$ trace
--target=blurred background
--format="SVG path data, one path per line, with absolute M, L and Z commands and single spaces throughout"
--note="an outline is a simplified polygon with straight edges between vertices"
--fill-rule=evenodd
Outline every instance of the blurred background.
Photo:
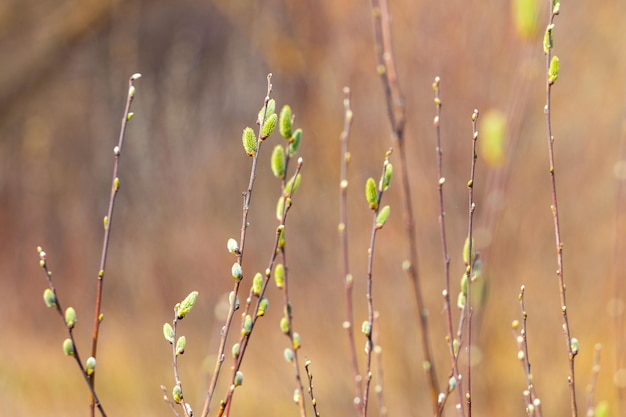
M 290 104 L 303 131 L 303 179 L 288 220 L 287 242 L 296 331 L 302 336 L 302 355 L 311 360 L 318 406 L 322 414 L 351 415 L 353 390 L 345 331 L 345 298 L 338 233 L 340 136 L 343 124 L 343 86 L 351 87 L 354 122 L 351 137 L 349 212 L 350 259 L 355 280 L 355 327 L 366 319 L 365 278 L 371 214 L 362 195 L 366 178 L 379 175 L 384 154 L 391 144 L 383 92 L 376 71 L 370 4 L 364 1 L 125 1 L 3 1 L 0 5 L 0 209 L 0 316 L 0 402 L 3 416 L 85 416 L 89 394 L 74 361 L 64 356 L 60 345 L 67 335 L 60 319 L 41 302 L 46 283 L 35 248 L 43 245 L 63 305 L 76 307 L 78 348 L 86 358 L 90 343 L 96 283 L 115 147 L 130 74 L 142 72 L 121 161 L 121 189 L 117 202 L 105 282 L 96 385 L 108 415 L 169 416 L 159 385 L 173 386 L 170 347 L 162 338 L 162 324 L 171 320 L 173 306 L 194 289 L 200 292 L 199 302 L 179 329 L 189 342 L 179 365 L 187 399 L 199 413 L 215 358 L 225 294 L 233 288 L 226 240 L 240 235 L 242 193 L 247 185 L 251 160 L 241 148 L 241 129 L 253 125 L 266 92 L 266 75 L 271 72 L 277 105 Z M 473 403 L 476 415 L 522 416 L 525 381 L 510 323 L 521 316 L 517 298 L 520 285 L 526 285 L 530 357 L 536 386 L 546 415 L 566 415 L 569 409 L 566 349 L 562 334 L 544 116 L 545 88 L 542 39 L 550 2 L 540 4 L 535 28 L 523 15 L 534 2 L 391 1 L 395 53 L 407 110 L 407 148 L 418 236 L 419 270 L 429 311 L 438 380 L 445 387 L 450 368 L 441 291 L 444 285 L 438 216 L 432 79 L 441 76 L 445 196 L 454 301 L 463 267 L 461 253 L 467 229 L 467 184 L 471 157 L 471 112 L 479 108 L 483 125 L 476 180 L 476 242 L 484 263 L 474 336 Z M 626 2 L 611 0 L 596 3 L 564 2 L 555 30 L 555 53 L 560 57 L 561 73 L 553 92 L 553 126 L 570 324 L 582 347 L 575 363 L 580 416 L 584 411 L 595 343 L 604 346 L 595 397 L 608 402 L 611 416 L 624 415 L 624 351 L 625 203 L 618 198 L 626 173 L 623 151 L 626 80 Z M 406 252 L 398 176 L 384 199 L 392 208 L 392 218 L 379 235 L 374 266 L 375 308 L 380 311 L 380 343 L 383 347 L 384 391 L 390 416 L 421 416 L 431 414 L 411 285 L 401 268 Z M 232 415 L 296 415 L 293 368 L 282 357 L 288 341 L 280 332 L 281 296 L 273 285 L 268 293 L 272 306 L 255 330 L 242 370 L 247 378 L 235 396 Z M 276 134 L 264 148 L 253 197 L 244 269 L 247 279 L 266 268 L 276 225 L 274 210 L 280 187 L 269 168 L 270 149 L 282 139 Z M 213 404 L 226 395 L 224 377 Z M 365 341 L 357 334 L 359 353 Z

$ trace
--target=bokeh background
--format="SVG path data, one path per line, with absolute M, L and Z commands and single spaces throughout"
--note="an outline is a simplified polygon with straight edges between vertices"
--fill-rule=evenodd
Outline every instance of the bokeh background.
M 351 373 L 344 330 L 345 306 L 338 233 L 340 134 L 343 122 L 342 87 L 351 86 L 354 121 L 351 139 L 349 226 L 351 263 L 356 282 L 356 328 L 365 317 L 365 268 L 371 215 L 363 198 L 363 185 L 368 176 L 378 176 L 385 150 L 391 145 L 383 93 L 376 71 L 370 5 L 364 1 L 80 1 L 3 1 L 0 5 L 0 277 L 0 406 L 2 416 L 81 416 L 87 414 L 88 392 L 74 363 L 62 354 L 63 324 L 40 299 L 46 283 L 34 248 L 43 245 L 63 304 L 77 309 L 79 347 L 86 357 L 91 331 L 96 281 L 113 159 L 129 75 L 141 72 L 120 171 L 122 186 L 117 202 L 105 286 L 97 385 L 108 415 L 169 416 L 159 385 L 173 386 L 169 345 L 162 339 L 162 323 L 171 320 L 172 306 L 194 288 L 201 292 L 198 304 L 181 326 L 189 344 L 180 366 L 187 400 L 200 410 L 219 338 L 221 304 L 232 285 L 226 239 L 240 235 L 241 193 L 246 187 L 250 163 L 240 144 L 241 129 L 254 123 L 265 94 L 267 73 L 273 72 L 274 95 L 279 105 L 290 103 L 305 134 L 300 154 L 304 158 L 303 179 L 288 221 L 288 249 L 295 324 L 303 340 L 302 354 L 312 361 L 317 400 L 322 414 L 353 414 Z M 437 217 L 433 78 L 442 77 L 445 195 L 454 292 L 463 270 L 461 252 L 466 229 L 472 109 L 505 118 L 506 143 L 481 149 L 476 180 L 476 242 L 483 256 L 485 296 L 477 308 L 473 376 L 474 410 L 477 415 L 523 416 L 524 379 L 510 325 L 520 315 L 517 297 L 521 283 L 526 285 L 530 353 L 536 385 L 547 415 L 566 415 L 569 406 L 566 353 L 561 329 L 544 116 L 545 87 L 541 39 L 549 5 L 542 1 L 536 31 L 520 31 L 515 23 L 515 2 L 448 1 L 391 1 L 398 70 L 407 108 L 407 148 L 418 234 L 419 268 L 429 312 L 438 376 L 444 386 L 451 365 L 444 340 L 443 273 Z M 620 415 L 619 393 L 625 391 L 624 350 L 624 205 L 618 198 L 625 171 L 622 149 L 626 88 L 626 2 L 611 0 L 600 2 L 564 2 L 554 36 L 562 70 L 553 95 L 553 121 L 570 321 L 582 348 L 576 362 L 580 416 L 584 409 L 594 344 L 604 346 L 595 397 L 609 402 L 611 417 Z M 392 218 L 379 236 L 375 262 L 375 305 L 379 312 L 386 402 L 391 416 L 430 415 L 412 288 L 400 267 L 406 253 L 397 177 L 385 199 L 392 207 Z M 295 415 L 293 370 L 281 353 L 288 342 L 277 327 L 281 314 L 279 292 L 270 288 L 270 311 L 255 330 L 243 368 L 247 380 L 235 396 L 233 415 Z M 274 209 L 280 186 L 269 171 L 269 149 L 266 145 L 253 199 L 245 266 L 247 277 L 265 269 L 275 229 Z M 217 393 L 216 402 L 225 394 L 223 383 Z

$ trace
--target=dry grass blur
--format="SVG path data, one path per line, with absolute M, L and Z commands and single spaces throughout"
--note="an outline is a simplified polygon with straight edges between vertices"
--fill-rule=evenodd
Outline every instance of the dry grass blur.
M 321 414 L 348 415 L 353 412 L 346 338 L 342 328 L 344 301 L 337 232 L 342 86 L 349 85 L 353 92 L 350 238 L 358 304 L 356 323 L 365 319 L 364 274 L 370 214 L 363 199 L 362 185 L 369 176 L 376 176 L 390 142 L 383 95 L 375 69 L 369 2 L 361 1 L 107 1 L 3 1 L 0 10 L 0 178 L 0 313 L 0 402 L 3 416 L 81 416 L 87 413 L 87 390 L 74 364 L 62 354 L 63 329 L 40 299 L 45 283 L 37 262 L 36 245 L 44 245 L 64 305 L 74 305 L 79 315 L 78 335 L 86 346 L 91 330 L 95 284 L 114 147 L 125 98 L 127 77 L 142 72 L 121 168 L 122 187 L 114 221 L 98 361 L 98 390 L 109 415 L 167 416 L 172 414 L 162 401 L 159 384 L 172 385 L 169 349 L 161 334 L 162 323 L 170 319 L 172 306 L 193 289 L 200 290 L 200 301 L 182 327 L 189 343 L 181 367 L 187 399 L 199 409 L 218 340 L 219 326 L 214 309 L 232 286 L 226 240 L 239 234 L 241 194 L 247 183 L 249 160 L 240 147 L 241 128 L 253 123 L 264 96 L 266 73 L 272 72 L 276 103 L 291 105 L 304 132 L 303 181 L 288 222 L 289 257 L 296 325 L 303 339 L 303 353 L 311 360 Z M 511 177 L 504 197 L 496 202 L 485 186 L 496 170 L 480 159 L 476 185 L 477 245 L 485 254 L 489 296 L 480 313 L 480 329 L 476 342 L 481 354 L 473 375 L 475 415 L 522 416 L 524 381 L 509 323 L 519 317 L 518 286 L 526 284 L 532 367 L 546 415 L 564 415 L 568 409 L 567 362 L 561 329 L 545 135 L 543 61 L 540 38 L 524 43 L 513 30 L 509 2 L 397 0 L 391 3 L 400 79 L 407 101 L 407 135 L 423 278 L 441 384 L 449 371 L 441 297 L 443 282 L 437 216 L 432 79 L 441 76 L 447 216 L 453 279 L 462 273 L 461 249 L 466 231 L 466 184 L 469 168 L 472 109 L 516 109 L 508 115 L 519 138 L 510 159 Z M 583 345 L 576 366 L 581 411 L 595 342 L 604 346 L 597 398 L 611 401 L 613 416 L 619 415 L 615 384 L 615 313 L 623 314 L 625 293 L 615 293 L 610 272 L 617 270 L 622 281 L 626 269 L 612 258 L 616 230 L 616 195 L 626 97 L 626 5 L 619 0 L 594 3 L 565 2 L 557 24 L 556 51 L 561 60 L 561 74 L 553 94 L 553 114 L 570 317 L 573 333 Z M 418 345 L 414 303 L 401 265 L 405 252 L 398 186 L 385 196 L 395 209 L 380 238 L 375 266 L 376 308 L 381 311 L 381 341 L 385 354 L 385 392 L 391 416 L 422 416 L 430 412 Z M 235 397 L 233 412 L 238 415 L 295 413 L 292 369 L 281 359 L 285 341 L 278 329 L 280 309 L 278 300 L 255 332 L 244 366 L 247 381 Z M 275 227 L 273 216 L 278 187 L 266 164 L 261 167 L 254 197 L 246 263 L 249 272 L 264 269 Z

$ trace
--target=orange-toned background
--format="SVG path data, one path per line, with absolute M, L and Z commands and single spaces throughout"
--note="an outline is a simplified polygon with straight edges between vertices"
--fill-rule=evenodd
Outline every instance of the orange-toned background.
M 378 175 L 385 150 L 391 145 L 382 90 L 376 73 L 369 2 L 362 1 L 108 1 L 5 1 L 0 8 L 0 231 L 0 335 L 0 414 L 20 416 L 86 416 L 88 393 L 74 363 L 62 354 L 63 325 L 40 299 L 46 283 L 34 248 L 44 245 L 63 304 L 77 308 L 79 348 L 85 357 L 91 330 L 96 277 L 115 145 L 130 74 L 142 72 L 122 160 L 121 182 L 106 278 L 97 386 L 108 415 L 172 415 L 161 399 L 160 384 L 173 385 L 169 346 L 161 335 L 162 323 L 171 319 L 172 306 L 194 288 L 200 291 L 199 303 L 181 326 L 189 345 L 180 365 L 187 399 L 199 412 L 220 333 L 214 310 L 232 286 L 226 240 L 239 235 L 242 192 L 247 184 L 250 160 L 240 146 L 241 129 L 253 124 L 265 93 L 265 75 L 272 71 L 277 104 L 290 103 L 303 130 L 303 180 L 288 221 L 289 260 L 296 327 L 303 339 L 303 354 L 312 361 L 317 399 L 322 415 L 352 415 L 352 388 L 343 323 L 345 316 L 338 233 L 338 188 L 343 85 L 352 87 L 355 118 L 351 140 L 350 234 L 358 329 L 365 316 L 364 280 L 370 216 L 361 191 L 367 177 Z M 525 384 L 509 323 L 520 316 L 517 295 L 521 284 L 526 284 L 530 350 L 534 376 L 546 415 L 566 415 L 568 409 L 567 362 L 561 326 L 549 189 L 541 34 L 525 42 L 514 29 L 509 2 L 450 1 L 392 1 L 398 72 L 407 103 L 407 146 L 417 224 L 420 264 L 440 382 L 444 386 L 450 365 L 445 345 L 442 301 L 443 277 L 437 218 L 433 91 L 430 86 L 436 74 L 442 78 L 444 156 L 448 231 L 455 295 L 462 270 L 461 249 L 466 230 L 472 109 L 499 109 L 508 115 L 514 148 L 508 160 L 511 175 L 503 198 L 496 201 L 486 184 L 500 172 L 480 158 L 476 181 L 477 244 L 485 256 L 488 297 L 478 316 L 473 384 L 475 415 L 524 416 L 521 394 Z M 626 86 L 626 8 L 620 0 L 592 3 L 564 2 L 554 38 L 562 69 L 553 94 L 553 118 L 570 321 L 582 349 L 576 361 L 580 416 L 583 412 L 594 343 L 604 345 L 596 398 L 610 401 L 612 416 L 619 415 L 614 375 L 616 367 L 615 317 L 623 317 L 624 293 L 617 293 L 611 274 L 624 281 L 624 270 L 614 258 L 615 236 L 624 239 L 624 230 L 616 230 L 616 190 Z M 392 218 L 379 237 L 375 263 L 375 307 L 380 310 L 386 398 L 391 416 L 430 415 L 411 288 L 400 267 L 406 254 L 397 177 L 385 200 L 392 205 Z M 235 396 L 233 415 L 295 415 L 293 369 L 282 358 L 287 341 L 277 328 L 281 313 L 279 293 L 270 289 L 270 312 L 255 331 L 243 368 L 246 380 Z M 262 160 L 253 201 L 245 269 L 247 277 L 266 267 L 275 228 L 274 207 L 279 190 L 267 164 L 273 139 Z M 538 26 L 545 26 L 546 4 Z

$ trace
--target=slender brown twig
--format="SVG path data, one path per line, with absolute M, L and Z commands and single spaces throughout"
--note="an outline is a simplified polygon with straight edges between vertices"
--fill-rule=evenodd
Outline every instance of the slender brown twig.
M 426 374 L 434 414 L 438 414 L 438 385 L 433 358 L 428 326 L 428 312 L 425 306 L 418 271 L 418 262 L 415 223 L 413 211 L 405 145 L 405 104 L 400 90 L 392 46 L 390 14 L 387 0 L 370 0 L 374 26 L 375 49 L 377 62 L 377 70 L 381 78 L 386 100 L 388 117 L 390 122 L 393 142 L 398 154 L 398 163 L 400 171 L 406 235 L 408 242 L 408 260 L 405 264 L 405 269 L 412 284 L 418 311 L 418 317 L 421 331 L 420 340 L 424 357 L 423 368 Z
M 183 352 L 178 352 L 177 339 L 178 310 L 175 306 L 174 311 L 174 318 L 172 322 L 172 331 L 173 329 L 172 338 L 172 363 L 174 376 L 175 380 L 175 384 L 180 390 L 181 393 L 179 402 L 182 408 L 185 417 L 192 417 L 191 407 L 187 404 L 182 393 L 182 383 L 179 375 L 178 364 L 178 356 Z
M 96 358 L 100 324 L 103 318 L 101 311 L 103 288 L 112 222 L 113 212 L 120 181 L 118 176 L 119 162 L 123 146 L 127 124 L 131 119 L 133 115 L 130 111 L 135 94 L 134 82 L 142 76 L 137 72 L 129 78 L 129 87 L 125 109 L 121 122 L 121 126 L 117 145 L 114 149 L 114 164 L 111 191 L 107 214 L 104 220 L 104 233 L 101 258 L 97 279 L 97 288 L 95 308 L 93 334 L 91 356 Z M 95 371 L 90 378 L 91 384 L 95 386 Z M 93 416 L 94 398 L 91 399 L 91 410 Z
M 303 159 L 299 157 L 294 175 L 294 185 L 289 189 L 285 188 L 284 195 L 286 202 L 284 206 L 280 224 L 277 228 L 275 243 L 272 249 L 269 263 L 266 269 L 262 288 L 258 296 L 254 309 L 251 310 L 252 300 L 248 298 L 244 312 L 242 314 L 245 323 L 249 317 L 249 328 L 242 327 L 241 336 L 238 343 L 239 347 L 239 352 L 234 360 L 230 387 L 224 400 L 221 401 L 220 407 L 218 413 L 218 417 L 224 416 L 228 417 L 236 385 L 235 381 L 240 370 L 254 326 L 261 315 L 257 314 L 259 310 L 259 306 L 264 297 L 275 262 L 279 252 L 280 244 L 284 232 L 287 215 L 291 207 L 292 197 L 296 189 L 295 180 L 300 174 L 303 163 Z M 295 337 L 295 333 L 292 333 L 294 340 L 294 350 L 296 345 Z M 255 313 L 250 315 L 250 311 Z
M 282 287 L 283 297 L 283 303 L 288 325 L 287 331 L 284 333 L 290 342 L 293 355 L 292 361 L 294 369 L 297 387 L 300 393 L 298 400 L 298 404 L 301 417 L 306 417 L 306 409 L 304 399 L 304 388 L 300 371 L 299 356 L 298 354 L 300 346 L 299 337 L 294 331 L 294 324 L 292 304 L 289 297 L 289 270 L 287 262 L 285 244 L 279 244 L 279 250 L 282 258 L 283 272 L 283 283 Z M 284 235 L 278 239 L 284 242 L 285 236 L 285 231 L 283 227 L 280 232 Z M 284 189 L 284 180 L 283 182 L 283 191 Z M 284 211 L 283 217 L 286 213 Z
M 353 277 L 350 270 L 348 243 L 348 215 L 347 202 L 348 186 L 347 171 L 350 160 L 350 156 L 348 144 L 353 115 L 350 105 L 350 91 L 349 87 L 343 87 L 344 97 L 343 103 L 344 105 L 344 125 L 343 130 L 340 136 L 341 147 L 340 182 L 340 222 L 338 227 L 342 250 L 343 268 L 346 296 L 346 319 L 343 325 L 347 332 L 350 356 L 354 380 L 354 387 L 355 391 L 354 402 L 356 407 L 357 415 L 360 415 L 360 399 L 362 387 L 362 377 L 359 370 L 354 333 L 353 285 Z
M 74 358 L 86 383 L 89 388 L 95 408 L 97 408 L 102 417 L 106 417 L 107 415 L 96 393 L 95 387 L 91 382 L 89 375 L 81 360 L 73 332 L 74 326 L 67 323 L 64 311 L 62 307 L 55 287 L 52 278 L 52 272 L 48 267 L 47 260 L 47 256 L 43 248 L 37 246 L 37 250 L 40 260 L 40 265 L 45 273 L 49 289 L 53 297 L 45 299 L 46 303 L 49 307 L 54 307 L 67 329 L 69 338 L 72 347 L 71 352 L 65 352 Z
M 210 406 L 217 384 L 222 366 L 225 359 L 224 352 L 228 336 L 237 306 L 236 300 L 239 292 L 240 280 L 237 280 L 234 285 L 232 293 L 232 301 L 224 325 L 221 330 L 221 335 L 216 362 L 211 380 L 208 388 L 204 405 L 201 416 L 206 417 L 210 411 Z M 253 156 L 252 164 L 248 186 L 243 196 L 242 222 L 241 225 L 240 240 L 238 244 L 237 258 L 237 262 L 240 266 L 243 261 L 246 234 L 248 226 L 248 214 L 251 201 L 254 182 L 256 178 L 256 171 L 259 152 L 261 147 L 262 141 L 258 141 L 257 146 L 257 150 Z M 270 72 L 267 77 L 267 90 L 262 111 L 262 117 L 258 120 L 259 124 L 259 138 L 266 118 L 267 106 L 269 102 L 272 89 L 271 79 L 272 75 Z
M 561 309 L 564 333 L 568 355 L 569 367 L 568 383 L 570 390 L 570 404 L 572 417 L 577 417 L 577 407 L 575 385 L 575 357 L 577 353 L 573 347 L 570 327 L 567 312 L 565 279 L 563 259 L 563 244 L 561 237 L 557 193 L 554 147 L 554 137 L 552 132 L 551 115 L 551 95 L 552 87 L 558 77 L 559 62 L 558 57 L 552 55 L 553 43 L 554 21 L 560 10 L 560 0 L 550 0 L 550 16 L 544 39 L 544 50 L 546 57 L 546 103 L 544 109 L 546 120 L 549 160 L 549 168 L 551 184 L 551 194 L 552 200 L 551 209 L 553 218 L 557 259 L 557 269 L 556 273 L 558 278 Z
M 368 196 L 368 201 L 373 212 L 373 218 L 368 251 L 367 274 L 367 284 L 366 295 L 368 310 L 368 319 L 363 324 L 362 330 L 366 337 L 366 346 L 365 383 L 363 389 L 361 404 L 361 416 L 366 417 L 368 408 L 369 398 L 369 393 L 372 377 L 371 365 L 372 359 L 372 355 L 375 345 L 373 337 L 374 319 L 375 311 L 373 301 L 373 263 L 376 238 L 378 230 L 381 229 L 386 219 L 381 221 L 379 214 L 382 213 L 381 203 L 383 195 L 389 184 L 391 170 L 389 160 L 392 150 L 390 149 L 386 154 L 378 187 L 376 196 L 374 201 L 370 201 Z M 368 195 L 368 187 L 366 185 L 366 195 Z M 373 181 L 370 177 L 369 181 Z M 385 209 L 390 210 L 386 206 Z
M 163 398 L 164 400 L 169 406 L 176 417 L 181 417 L 177 410 L 176 405 L 168 396 L 165 385 L 161 385 L 160 387 L 163 393 Z
M 445 179 L 443 171 L 443 150 L 441 142 L 440 122 L 441 116 L 442 103 L 440 95 L 440 78 L 436 77 L 433 83 L 433 87 L 435 94 L 435 98 L 436 114 L 433 122 L 436 133 L 436 143 L 438 186 L 439 214 L 440 237 L 442 248 L 444 272 L 445 286 L 443 293 L 446 316 L 447 328 L 447 339 L 451 360 L 452 376 L 456 382 L 461 382 L 461 376 L 458 365 L 458 354 L 455 350 L 453 323 L 450 299 L 450 257 L 448 252 L 445 221 L 445 212 L 443 187 L 445 183 Z M 438 415 L 442 414 L 447 398 L 451 392 L 449 388 L 446 393 L 439 399 L 438 410 Z M 461 389 L 457 389 L 459 399 L 459 403 L 463 403 L 463 394 Z M 464 408 L 461 408 L 462 414 L 464 413 Z
M 311 371 L 310 370 L 311 361 L 306 359 L 305 364 L 305 368 L 307 376 L 308 382 L 308 391 L 310 395 L 312 407 L 313 407 L 314 413 L 316 417 L 320 417 L 320 414 L 317 409 L 317 401 L 314 394 L 313 389 L 313 376 Z
M 466 377 L 467 383 L 465 398 L 467 412 L 467 416 L 471 417 L 472 412 L 471 401 L 471 354 L 472 332 L 472 316 L 471 291 L 473 275 L 472 273 L 476 259 L 473 237 L 473 221 L 475 209 L 474 194 L 475 171 L 476 169 L 478 132 L 477 125 L 479 116 L 479 112 L 475 109 L 472 115 L 472 127 L 473 131 L 472 140 L 472 158 L 470 174 L 470 178 L 468 182 L 468 203 L 469 207 L 468 214 L 467 261 L 465 277 L 466 277 L 467 288 L 466 301 L 464 309 L 466 320 L 466 329 L 467 341 L 466 345 L 467 359 Z
M 518 297 L 522 319 L 522 324 L 521 328 L 518 320 L 514 320 L 512 326 L 515 338 L 518 348 L 518 358 L 521 362 L 526 380 L 526 388 L 524 392 L 524 396 L 526 403 L 526 410 L 528 417 L 542 417 L 542 413 L 541 402 L 536 393 L 534 385 L 529 356 L 529 352 L 527 340 L 527 313 L 525 309 L 525 303 L 524 298 L 526 286 L 522 285 Z

